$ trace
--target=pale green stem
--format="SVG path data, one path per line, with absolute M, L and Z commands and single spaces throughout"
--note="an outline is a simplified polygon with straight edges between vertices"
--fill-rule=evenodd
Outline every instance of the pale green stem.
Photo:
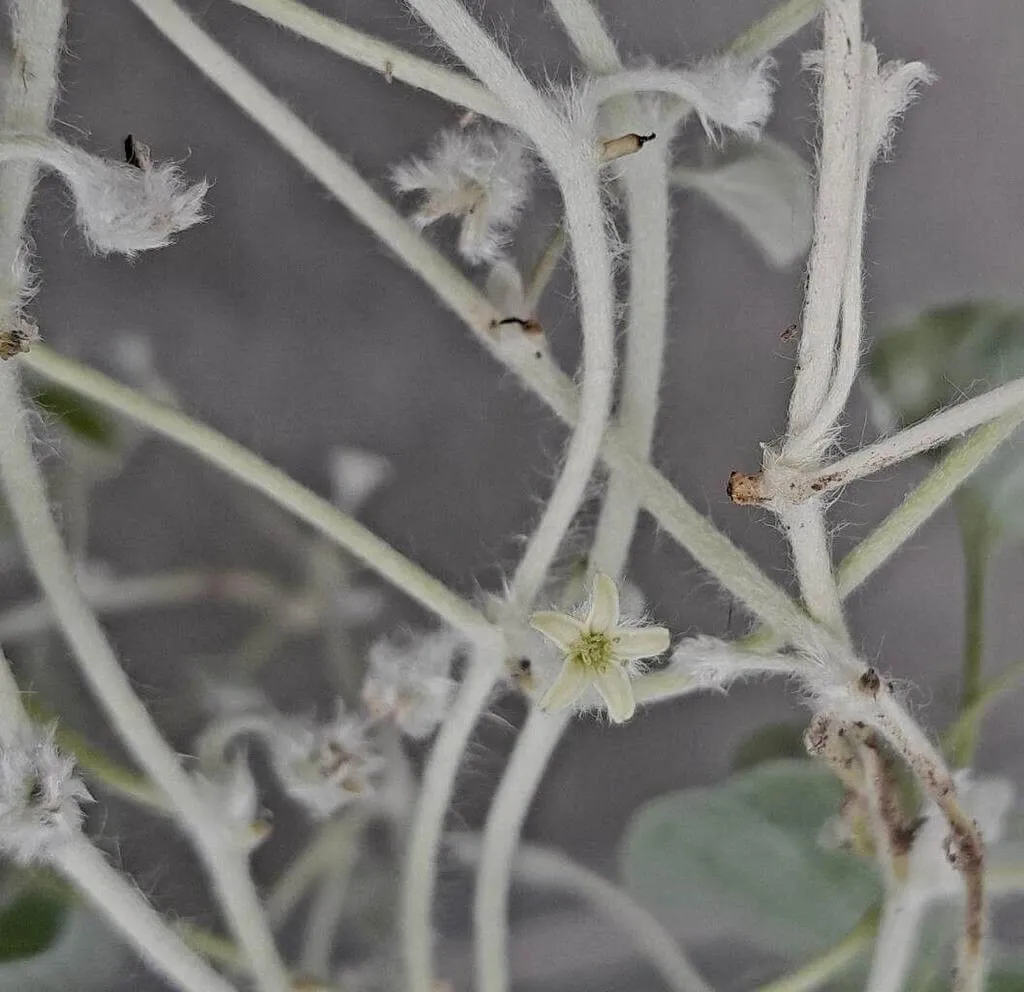
M 789 0 L 780 4 L 755 23 L 729 46 L 729 51 L 735 55 L 755 60 L 765 55 L 797 33 L 820 13 L 823 6 L 823 0 Z
M 501 101 L 471 77 L 452 71 L 356 29 L 294 0 L 232 0 L 237 4 L 248 9 L 345 58 L 375 70 L 389 80 L 397 80 L 435 95 L 442 99 L 500 122 L 507 121 L 508 113 Z
M 879 911 L 873 908 L 833 947 L 791 973 L 759 988 L 758 992 L 812 992 L 823 987 L 850 967 L 869 947 L 879 927 Z
M 208 600 L 220 600 L 261 611 L 279 608 L 287 601 L 288 593 L 266 577 L 256 572 L 185 569 L 179 571 L 114 578 L 86 575 L 79 580 L 82 592 L 90 606 L 98 613 L 115 616 L 140 610 L 170 608 Z M 11 606 L 0 613 L 0 643 L 23 640 L 53 628 L 56 621 L 51 607 L 44 599 Z
M 570 710 L 550 714 L 533 705 L 521 731 L 490 809 L 483 837 L 474 904 L 476 971 L 476 992 L 505 992 L 509 989 L 508 944 L 508 900 L 511 869 L 523 824 L 549 759 L 572 715 Z
M 954 499 L 959 525 L 964 563 L 965 599 L 960 711 L 964 712 L 975 706 L 982 693 L 985 613 L 985 585 L 992 545 L 992 527 L 987 506 L 971 489 L 960 489 Z M 950 757 L 955 767 L 970 768 L 977 743 L 979 724 L 968 722 L 957 740 L 957 749 Z
M 1024 661 L 1020 661 L 1012 665 L 982 688 L 972 704 L 961 711 L 956 721 L 943 736 L 943 747 L 948 755 L 959 755 L 965 747 L 964 740 L 975 741 L 983 715 L 1003 694 L 1018 687 L 1024 676 Z
M 338 836 L 327 871 L 319 880 L 319 887 L 311 902 L 303 936 L 303 944 L 300 956 L 300 969 L 302 974 L 326 980 L 331 974 L 331 960 L 340 920 L 344 910 L 349 881 L 359 856 L 362 831 L 366 821 L 361 817 L 350 817 L 343 821 L 346 831 Z
M 471 660 L 459 690 L 434 742 L 423 774 L 411 819 L 404 859 L 399 922 L 406 987 L 410 992 L 433 992 L 434 962 L 432 914 L 437 875 L 437 857 L 444 829 L 444 821 L 454 789 L 456 774 L 479 716 L 491 695 L 495 682 L 495 671 L 500 669 L 501 658 L 478 652 Z
M 0 474 L 8 506 L 24 549 L 38 581 L 53 608 L 79 668 L 105 710 L 110 722 L 143 769 L 166 793 L 202 859 L 230 925 L 249 958 L 261 992 L 284 992 L 288 987 L 285 972 L 264 917 L 243 856 L 229 830 L 207 807 L 137 696 L 96 619 L 77 587 L 73 569 L 49 510 L 47 493 L 24 425 L 25 414 L 18 393 L 16 369 L 10 363 L 0 366 Z
M 484 616 L 438 581 L 334 506 L 242 446 L 209 427 L 195 421 L 179 411 L 164 406 L 143 395 L 40 345 L 22 358 L 33 371 L 139 423 L 193 452 L 293 513 L 442 619 L 472 637 L 486 634 L 493 629 Z
M 274 883 L 266 899 L 266 911 L 272 926 L 276 928 L 282 926 L 302 899 L 309 888 L 328 870 L 335 851 L 350 835 L 350 829 L 345 822 L 333 820 L 321 825 L 313 839 L 291 863 Z
M 917 531 L 950 497 L 995 451 L 1024 421 L 1024 408 L 1019 408 L 976 430 L 953 448 L 882 522 L 877 528 L 848 553 L 838 566 L 837 576 L 840 593 L 844 598 L 857 588 L 911 538 Z

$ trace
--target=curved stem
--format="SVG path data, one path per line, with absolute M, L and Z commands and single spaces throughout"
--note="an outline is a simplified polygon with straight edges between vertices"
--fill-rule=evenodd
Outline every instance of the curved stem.
M 482 850 L 475 893 L 474 909 L 477 992 L 507 992 L 509 985 L 508 954 L 508 903 L 511 869 L 523 824 L 550 757 L 572 715 L 571 711 L 548 713 L 535 706 L 530 711 L 491 805 L 482 841 Z
M 434 742 L 424 769 L 409 829 L 403 867 L 400 912 L 400 929 L 406 986 L 409 992 L 433 992 L 434 964 L 432 914 L 437 872 L 437 860 L 446 815 L 454 788 L 457 771 L 478 718 L 492 692 L 500 662 L 497 658 L 479 652 L 471 661 L 454 701 Z
M 40 345 L 22 358 L 32 370 L 167 437 L 261 493 L 299 517 L 432 612 L 471 637 L 484 635 L 493 628 L 484 616 L 438 581 L 355 521 L 266 461 L 222 434 L 182 414 Z
M 15 368 L 8 363 L 0 367 L 0 476 L 10 511 L 36 578 L 49 600 L 81 670 L 117 732 L 147 774 L 165 791 L 202 859 L 233 932 L 249 958 L 255 978 L 263 992 L 286 992 L 288 981 L 241 852 L 237 847 L 229 829 L 212 814 L 134 691 L 103 632 L 76 585 L 73 569 L 49 510 L 47 494 L 27 436 Z

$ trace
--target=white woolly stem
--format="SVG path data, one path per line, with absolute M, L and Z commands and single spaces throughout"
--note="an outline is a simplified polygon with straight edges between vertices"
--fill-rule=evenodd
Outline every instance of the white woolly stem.
M 606 75 L 622 70 L 622 62 L 613 39 L 597 10 L 589 0 L 549 0 L 550 5 L 561 23 L 564 30 L 590 72 L 599 75 Z
M 785 530 L 792 549 L 793 565 L 802 597 L 811 615 L 822 623 L 838 638 L 844 641 L 848 639 L 842 605 L 834 575 L 830 545 L 824 515 L 824 506 L 820 500 L 811 500 L 804 503 L 777 506 L 778 517 Z
M 977 430 L 968 438 L 952 449 L 882 522 L 879 526 L 850 551 L 840 563 L 837 572 L 839 591 L 844 598 L 857 588 L 907 542 L 931 516 L 1024 422 L 1024 405 Z
M 927 909 L 927 904 L 909 889 L 904 888 L 891 893 L 885 902 L 880 922 L 870 971 L 866 987 L 867 992 L 902 992 L 915 959 L 919 941 L 921 928 Z
M 408 267 L 428 283 L 444 303 L 458 315 L 487 350 L 509 368 L 565 422 L 574 426 L 578 415 L 576 394 L 569 379 L 523 335 L 498 338 L 490 328 L 502 316 L 457 269 L 435 250 L 374 189 L 235 60 L 200 30 L 172 0 L 134 0 L 154 22 L 202 71 L 320 181 L 344 205 L 391 248 Z M 610 467 L 632 473 L 643 505 L 704 569 L 756 614 L 777 629 L 808 639 L 815 627 L 790 598 L 758 568 L 754 562 L 700 514 L 647 461 L 636 459 L 626 444 L 616 444 L 614 430 L 609 430 L 601 454 Z
M 581 323 L 583 338 L 583 374 L 579 418 L 569 444 L 563 469 L 539 524 L 532 534 L 510 588 L 509 599 L 521 609 L 529 608 L 541 587 L 583 498 L 597 458 L 610 407 L 614 367 L 613 333 L 614 325 L 611 261 L 604 229 L 604 214 L 597 181 L 596 156 L 585 135 L 581 144 L 569 125 L 549 106 L 506 55 L 455 0 L 409 0 L 412 8 L 492 92 L 501 94 L 515 123 L 532 141 L 551 168 L 563 196 L 565 217 L 581 301 Z
M 823 74 L 820 103 L 822 131 L 813 238 L 808 267 L 808 279 L 796 374 L 789 412 L 789 425 L 783 456 L 795 460 L 817 457 L 820 439 L 803 437 L 825 397 L 832 377 L 833 358 L 849 242 L 858 160 L 858 123 L 861 74 L 861 23 L 860 0 L 831 0 L 825 3 L 823 46 Z
M 58 0 L 10 0 L 11 47 L 7 63 L 10 68 L 0 100 L 0 126 L 5 131 L 43 133 L 47 130 L 57 92 L 57 78 L 61 39 L 65 13 L 63 3 Z M 14 308 L 25 289 L 18 261 L 22 251 L 24 222 L 36 180 L 37 168 L 32 162 L 11 163 L 0 168 L 0 314 L 6 315 Z
M 270 499 L 310 525 L 429 610 L 471 637 L 487 636 L 494 628 L 479 611 L 371 532 L 329 503 L 245 448 L 216 431 L 117 382 L 61 356 L 41 345 L 22 358 L 31 369 L 70 389 L 128 417 L 184 447 Z
M 511 869 L 517 881 L 541 890 L 555 889 L 571 892 L 591 905 L 594 910 L 626 935 L 673 992 L 711 992 L 710 988 L 685 954 L 671 933 L 647 910 L 632 899 L 622 888 L 559 852 L 529 844 L 520 844 Z M 468 863 L 479 861 L 481 847 L 478 839 L 465 835 L 450 835 L 448 840 L 457 856 Z
M 76 583 L 73 569 L 49 510 L 47 494 L 26 433 L 15 368 L 9 363 L 0 366 L 0 474 L 8 505 L 24 549 L 38 581 L 51 604 L 81 670 L 120 737 L 150 778 L 166 793 L 201 856 L 229 924 L 249 960 L 259 988 L 265 992 L 285 992 L 288 981 L 247 870 L 244 858 L 227 826 L 212 815 L 137 696 Z
M 852 454 L 820 469 L 807 478 L 804 491 L 812 489 L 816 492 L 825 493 L 882 470 L 918 454 L 932 449 L 981 425 L 1007 414 L 1020 417 L 1024 403 L 1024 378 L 1018 379 L 938 413 L 892 436 L 860 449 Z
M 388 81 L 395 80 L 428 92 L 444 100 L 500 122 L 507 121 L 508 113 L 500 99 L 467 75 L 449 70 L 428 60 L 414 55 L 390 43 L 369 35 L 294 0 L 232 0 L 237 4 L 248 9 L 345 58 L 372 69 L 384 76 Z
M 456 776 L 473 730 L 494 686 L 495 672 L 500 670 L 500 659 L 478 651 L 471 660 L 459 690 L 434 742 L 424 770 L 410 824 L 404 859 L 399 924 L 406 989 L 410 992 L 434 992 L 434 963 L 432 914 L 437 872 L 438 854 L 447 811 L 454 789 Z
M 668 238 L 671 212 L 668 191 L 668 151 L 671 134 L 661 133 L 654 145 L 624 166 L 630 252 L 629 315 L 621 389 L 617 419 L 621 439 L 640 457 L 650 457 L 656 426 L 660 383 L 662 378 L 668 299 Z M 612 471 L 599 517 L 592 553 L 594 566 L 611 575 L 620 575 L 627 562 L 630 542 L 636 526 L 640 504 L 631 478 L 622 472 Z
M 511 870 L 523 824 L 549 759 L 572 715 L 572 710 L 548 713 L 535 706 L 530 711 L 491 805 L 483 837 L 474 904 L 474 920 L 477 992 L 505 992 L 509 989 L 508 942 L 508 904 Z
M 227 981 L 186 945 L 182 939 L 144 899 L 135 885 L 110 866 L 103 855 L 83 837 L 78 836 L 52 854 L 53 865 L 114 927 L 145 963 L 179 992 L 237 992 L 236 987 Z

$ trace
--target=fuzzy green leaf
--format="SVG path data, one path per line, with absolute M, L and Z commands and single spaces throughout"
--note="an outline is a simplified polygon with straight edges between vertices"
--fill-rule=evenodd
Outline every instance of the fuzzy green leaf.
M 630 822 L 620 854 L 625 883 L 640 900 L 658 909 L 685 928 L 693 920 L 713 921 L 719 936 L 738 933 L 783 957 L 792 958 L 821 951 L 839 939 L 882 894 L 875 868 L 846 851 L 826 850 L 819 841 L 825 823 L 838 812 L 843 787 L 824 767 L 808 761 L 789 760 L 762 764 L 715 787 L 689 790 L 660 797 L 643 807 Z
M 0 963 L 34 956 L 44 952 L 56 939 L 62 930 L 69 907 L 68 899 L 50 890 L 29 887 L 19 892 L 10 903 L 0 909 Z

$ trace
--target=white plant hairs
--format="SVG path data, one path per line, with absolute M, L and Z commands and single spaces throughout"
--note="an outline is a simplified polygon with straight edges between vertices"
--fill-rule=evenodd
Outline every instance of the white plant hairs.
M 906 984 L 927 907 L 939 897 L 959 902 L 956 992 L 982 992 L 990 959 L 991 895 L 1021 888 L 1020 874 L 990 872 L 985 848 L 1002 833 L 1013 794 L 950 765 L 874 660 L 859 656 L 843 600 L 879 569 L 1024 420 L 1024 379 L 994 388 L 847 454 L 836 443 L 862 358 L 864 230 L 872 166 L 891 151 L 900 118 L 934 76 L 922 62 L 889 60 L 868 41 L 859 0 L 782 0 L 727 49 L 680 68 L 625 58 L 592 0 L 545 0 L 578 57 L 572 76 L 543 82 L 524 70 L 462 0 L 401 0 L 395 15 L 415 18 L 450 57 L 426 60 L 293 0 L 233 0 L 280 26 L 382 75 L 390 85 L 422 88 L 456 107 L 452 125 L 385 176 L 364 177 L 172 0 L 124 0 L 388 248 L 389 263 L 407 266 L 512 378 L 570 428 L 554 486 L 503 587 L 465 598 L 357 521 L 362 502 L 389 472 L 382 458 L 342 448 L 329 453 L 334 498 L 323 497 L 185 412 L 142 348 L 123 356 L 128 386 L 50 349 L 31 318 L 32 266 L 46 277 L 46 257 L 33 257 L 26 223 L 39 170 L 56 173 L 71 193 L 85 251 L 130 256 L 169 245 L 204 217 L 208 181 L 129 138 L 123 163 L 101 158 L 54 123 L 66 19 L 62 0 L 9 0 L 11 49 L 0 114 L 0 481 L 8 515 L 43 599 L 0 615 L 2 649 L 54 625 L 134 768 L 130 771 L 96 755 L 35 705 L 21 667 L 0 654 L 0 854 L 9 865 L 46 867 L 64 877 L 168 986 L 188 992 L 392 989 L 509 992 L 509 893 L 514 870 L 528 884 L 572 890 L 623 931 L 671 989 L 692 992 L 710 987 L 663 924 L 616 886 L 555 853 L 520 845 L 522 826 L 551 756 L 574 716 L 596 713 L 609 735 L 662 701 L 782 675 L 809 710 L 806 749 L 835 772 L 864 811 L 884 891 L 868 978 L 868 992 L 896 992 Z M 652 457 L 668 325 L 672 185 L 699 191 L 747 229 L 771 263 L 788 264 L 810 249 L 787 423 L 765 428 L 761 470 L 728 479 L 731 500 L 777 522 L 788 540 L 798 597 L 791 595 L 674 488 Z M 254 571 L 172 573 L 123 580 L 89 569 L 70 546 L 35 452 L 23 371 L 198 457 L 302 523 L 310 585 L 298 594 Z M 201 689 L 209 716 L 188 757 L 177 754 L 127 677 L 100 615 L 216 597 L 263 611 L 270 619 L 238 653 L 254 669 L 282 635 L 323 631 L 337 658 L 354 656 L 349 629 L 380 614 L 380 593 L 356 566 L 400 591 L 436 618 L 434 630 L 390 632 L 336 672 L 339 696 L 325 711 L 284 712 L 250 682 L 209 678 Z M 112 793 L 174 824 L 195 851 L 224 928 L 223 937 L 162 915 L 90 839 L 83 812 Z M 740 641 L 670 631 L 649 614 L 626 571 L 641 510 L 690 556 L 757 627 Z M 356 965 L 335 955 L 347 886 L 371 823 L 389 822 L 401 853 L 393 939 Z M 826 512 L 843 486 L 967 435 L 840 563 L 833 558 Z M 528 709 L 478 838 L 450 831 L 457 776 L 473 753 L 479 725 L 499 692 L 519 693 Z M 762 134 L 773 109 L 773 48 L 799 33 L 818 89 L 820 143 L 811 187 L 796 155 Z M 439 959 L 435 895 L 444 858 L 464 861 L 474 872 L 472 978 Z M 254 883 L 250 856 L 271 833 L 262 774 L 312 822 L 310 840 L 265 893 Z M 563 253 L 571 270 L 582 344 L 580 366 L 567 374 L 555 360 L 537 310 Z M 558 191 L 556 234 L 532 272 L 521 271 L 513 249 L 535 188 Z M 892 755 L 901 761 L 923 795 L 924 826 L 909 827 L 893 800 Z M 699 168 L 676 161 L 673 139 L 688 126 L 717 164 Z M 822 963 L 776 988 L 816 989 L 835 973 Z M 310 903 L 297 952 L 280 934 L 307 895 Z M 582 545 L 581 508 L 597 494 L 601 508 Z M 620 299 L 617 266 L 629 277 Z

